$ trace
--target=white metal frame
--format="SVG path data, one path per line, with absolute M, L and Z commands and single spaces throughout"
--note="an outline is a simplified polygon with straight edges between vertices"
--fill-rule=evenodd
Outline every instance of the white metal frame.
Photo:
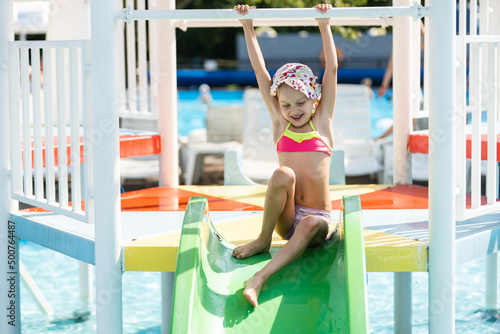
M 0 179 L 3 185 L 0 189 L 0 245 L 8 245 L 9 240 L 8 235 L 9 219 L 11 211 L 17 210 L 17 202 L 12 199 L 11 192 L 11 181 L 10 170 L 11 166 L 10 155 L 11 148 L 9 130 L 10 126 L 9 107 L 9 100 L 8 43 L 14 39 L 13 20 L 13 6 L 12 1 L 2 1 L 0 4 Z M 7 310 L 10 305 L 11 301 L 18 304 L 20 300 L 19 295 L 12 299 L 5 298 L 5 294 L 11 287 L 11 283 L 3 278 L 0 282 L 0 290 L 4 296 L 0 300 L 0 304 L 3 310 Z M 5 333 L 20 333 L 20 317 L 17 318 L 12 327 L 7 321 L 0 322 L 0 332 Z M 0 258 L 0 266 L 3 276 L 10 269 L 8 266 L 8 251 L 7 247 L 2 247 Z M 5 311 L 2 311 L 2 318 L 5 320 L 8 315 Z M 13 249 L 17 252 L 19 250 L 16 243 Z M 19 270 L 19 265 L 14 265 L 14 269 Z M 16 289 L 20 286 L 17 279 Z
M 120 117 L 146 119 L 156 120 L 158 116 L 154 106 L 154 99 L 157 94 L 157 79 L 152 77 L 155 73 L 153 70 L 156 64 L 152 64 L 155 60 L 156 34 L 155 23 L 148 21 L 139 21 L 128 24 L 123 24 L 120 28 L 124 31 L 118 35 L 118 45 L 120 52 L 118 72 L 119 77 Z M 137 10 L 146 10 L 146 0 L 139 0 L 137 1 L 127 0 L 126 5 Z
M 456 210 L 457 220 L 463 220 L 500 210 L 500 205 L 497 201 L 499 184 L 496 140 L 498 132 L 497 126 L 500 109 L 500 87 L 499 83 L 500 69 L 500 61 L 498 48 L 500 43 L 500 35 L 493 30 L 493 25 L 488 22 L 495 19 L 490 15 L 489 0 L 482 0 L 478 10 L 477 0 L 471 0 L 470 5 L 470 16 L 469 31 L 467 35 L 467 25 L 466 16 L 467 8 L 465 0 L 461 0 L 459 6 L 459 34 L 457 38 L 457 124 L 456 151 L 458 171 L 456 175 L 456 185 L 458 193 L 456 204 Z M 481 134 L 487 134 L 487 144 L 486 203 L 482 206 L 481 187 Z M 471 127 L 470 134 L 472 138 L 471 149 L 471 176 L 470 209 L 466 209 L 467 191 L 465 146 L 467 131 L 467 127 Z M 487 124 L 485 129 L 481 121 L 481 115 L 485 110 L 487 114 Z M 466 127 L 466 122 L 470 112 L 471 124 Z M 468 103 L 466 94 L 469 90 Z M 469 70 L 467 82 L 467 68 Z
M 86 222 L 93 222 L 82 208 L 81 198 L 82 186 L 80 153 L 81 121 L 83 119 L 83 141 L 85 165 L 84 171 L 86 180 L 92 179 L 92 142 L 87 135 L 93 132 L 87 119 L 91 114 L 88 109 L 90 101 L 88 92 L 90 85 L 87 68 L 90 64 L 89 41 L 58 41 L 44 42 L 10 42 L 10 116 L 12 152 L 12 198 L 22 202 L 58 213 Z M 84 197 L 86 206 L 91 207 L 94 200 L 87 195 L 93 191 L 93 183 L 86 183 L 86 193 Z M 67 137 L 71 138 L 69 157 L 66 148 Z M 71 182 L 71 191 L 72 203 L 69 202 L 69 182 Z M 57 157 L 54 149 L 54 142 L 58 142 Z M 41 63 L 40 55 L 43 55 L 43 67 Z M 41 72 L 43 68 L 43 85 L 41 79 Z M 58 180 L 58 189 L 56 189 L 56 176 Z M 43 155 L 44 142 L 47 144 Z M 54 164 L 57 158 L 59 165 Z M 68 158 L 71 162 L 68 169 Z
M 429 19 L 429 54 L 440 56 L 431 58 L 429 70 L 432 75 L 429 86 L 429 225 L 429 333 L 454 333 L 455 325 L 455 187 L 455 121 L 456 115 L 455 96 L 455 22 L 456 2 L 451 0 L 445 1 L 432 1 Z M 439 138 L 433 136 L 439 134 Z

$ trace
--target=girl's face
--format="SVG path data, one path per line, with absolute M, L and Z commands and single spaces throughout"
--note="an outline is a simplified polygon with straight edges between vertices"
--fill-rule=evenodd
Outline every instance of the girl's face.
M 283 117 L 295 127 L 300 127 L 308 123 L 312 116 L 314 101 L 307 98 L 305 94 L 285 84 L 283 84 L 279 87 L 277 96 L 281 111 Z

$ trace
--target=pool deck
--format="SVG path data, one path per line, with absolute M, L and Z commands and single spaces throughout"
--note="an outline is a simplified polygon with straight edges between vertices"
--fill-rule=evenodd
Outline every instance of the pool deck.
M 176 187 L 159 187 L 129 192 L 122 194 L 122 262 L 124 271 L 175 271 L 180 233 L 185 211 L 189 198 L 196 196 L 208 197 L 210 216 L 220 234 L 235 245 L 241 245 L 255 239 L 260 231 L 266 186 L 181 186 Z M 360 195 L 363 217 L 367 271 L 374 272 L 424 272 L 428 270 L 428 187 L 413 185 L 389 186 L 385 185 L 339 185 L 330 187 L 332 202 L 332 220 L 337 221 L 340 215 L 341 197 L 345 195 Z M 64 216 L 41 210 L 32 209 L 11 214 L 11 219 L 16 225 L 16 237 L 28 240 L 90 264 L 95 264 L 94 226 Z M 498 240 L 500 236 L 500 213 L 495 213 L 456 223 L 456 260 L 458 264 L 498 251 Z M 279 236 L 273 235 L 272 247 L 280 247 L 285 243 Z

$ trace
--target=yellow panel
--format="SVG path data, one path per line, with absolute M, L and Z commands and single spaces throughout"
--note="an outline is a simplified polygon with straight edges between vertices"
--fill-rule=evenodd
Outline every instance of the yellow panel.
M 427 272 L 427 247 L 366 247 L 365 250 L 367 261 L 367 271 L 372 272 Z
M 427 243 L 411 239 L 371 230 L 365 228 L 364 233 L 365 250 L 367 261 L 367 271 L 374 272 L 400 272 L 427 271 L 427 260 L 428 256 Z
M 178 188 L 185 190 L 207 195 L 236 201 L 260 206 L 264 207 L 264 201 L 265 195 L 267 188 L 266 186 L 182 186 Z
M 342 199 L 343 196 L 357 195 L 361 195 L 388 188 L 389 186 L 385 185 L 369 184 L 362 184 L 358 185 L 333 185 L 329 186 L 331 198 L 332 201 Z
M 126 246 L 123 251 L 124 261 L 124 271 L 149 271 L 170 272 L 174 272 L 176 268 L 178 251 L 178 247 L 166 246 Z
M 263 215 L 259 215 L 240 219 L 215 225 L 215 227 L 221 236 L 231 243 L 238 246 L 246 244 L 256 239 L 261 231 Z M 281 247 L 287 242 L 274 232 L 273 231 L 272 242 L 272 247 Z
M 123 249 L 124 263 L 124 271 L 168 271 L 172 272 L 176 270 L 176 264 L 178 251 L 178 247 L 180 239 L 180 232 L 173 233 L 131 241 L 125 244 Z
M 367 264 L 367 271 L 375 272 L 427 271 L 427 261 L 428 255 L 426 243 L 411 239 L 371 230 L 365 228 L 364 233 Z M 180 238 L 180 232 L 168 234 L 131 241 L 124 246 L 124 257 L 125 271 L 175 271 L 177 258 L 178 246 Z M 262 215 L 257 215 L 218 224 L 215 226 L 218 232 L 227 240 L 236 245 L 243 245 L 256 239 L 260 232 L 262 224 Z M 287 242 L 273 232 L 272 247 L 281 247 Z
M 246 203 L 264 207 L 264 202 L 267 186 L 181 186 L 178 188 L 185 190 L 198 193 Z M 345 195 L 358 195 L 370 193 L 379 190 L 388 188 L 388 185 L 374 185 L 363 184 L 359 185 L 334 185 L 330 186 L 331 201 L 340 199 Z

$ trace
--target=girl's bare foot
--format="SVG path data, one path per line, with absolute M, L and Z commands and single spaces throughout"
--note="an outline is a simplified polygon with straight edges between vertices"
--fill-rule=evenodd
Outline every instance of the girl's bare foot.
M 243 294 L 250 304 L 254 306 L 254 308 L 257 308 L 258 304 L 258 297 L 260 293 L 263 283 L 264 285 L 264 281 L 257 273 L 253 277 L 249 279 L 244 282 L 245 288 L 243 292 Z
M 257 239 L 245 245 L 241 246 L 238 247 L 233 250 L 233 256 L 237 258 L 238 259 L 244 259 L 260 253 L 263 253 L 269 251 L 271 243 L 270 241 L 264 241 L 260 239 Z

